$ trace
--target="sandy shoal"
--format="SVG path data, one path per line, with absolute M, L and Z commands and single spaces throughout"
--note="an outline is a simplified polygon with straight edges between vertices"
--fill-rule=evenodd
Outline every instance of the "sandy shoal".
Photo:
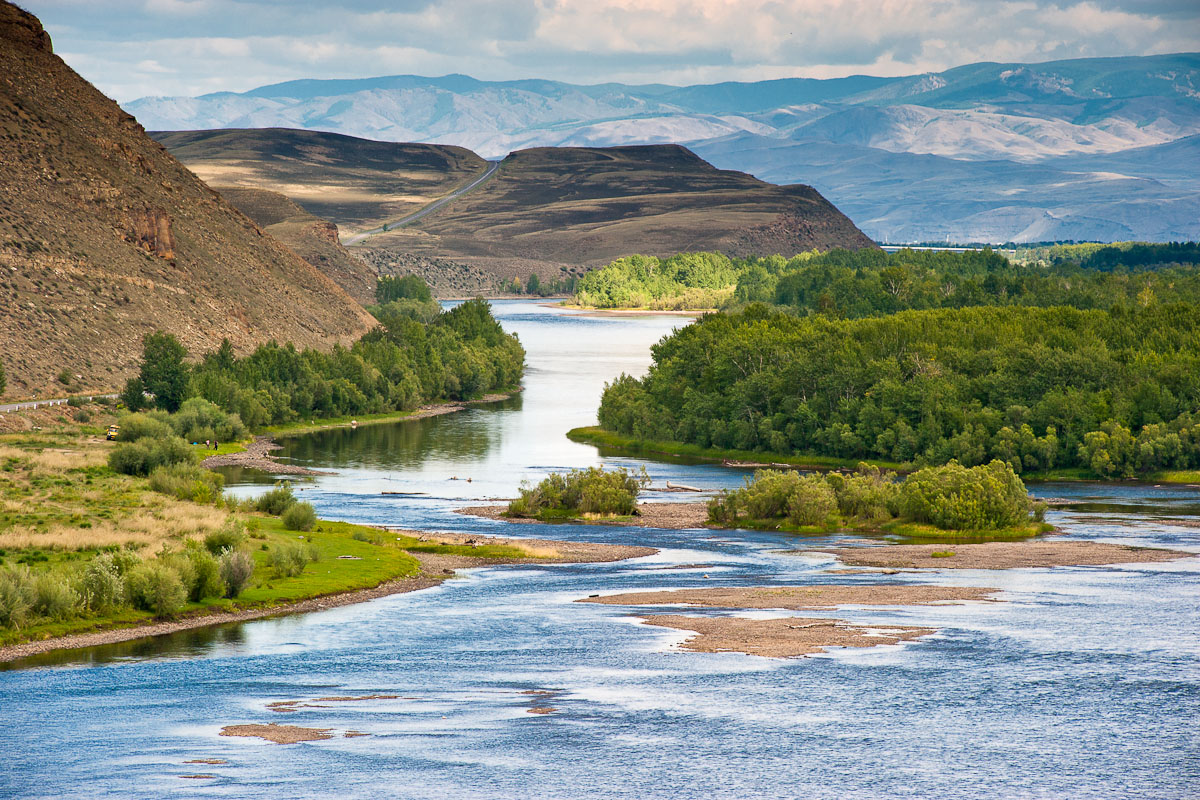
M 978 587 L 954 587 L 923 585 L 814 585 L 789 587 L 720 587 L 626 593 L 581 599 L 577 602 L 613 605 L 689 605 L 711 607 L 753 609 L 821 609 L 849 605 L 924 605 L 938 603 L 988 600 L 998 589 Z
M 1093 541 L 1024 541 L 969 544 L 903 545 L 839 548 L 823 550 L 795 551 L 833 555 L 842 563 L 849 566 L 889 568 L 981 569 L 1007 569 L 1064 566 L 1088 566 L 1133 563 L 1161 562 L 1190 557 L 1196 554 L 1176 550 L 1145 548 Z M 934 557 L 934 552 L 954 555 Z
M 279 744 L 290 744 L 307 741 L 327 740 L 333 738 L 328 729 L 308 728 L 296 726 L 275 724 L 244 724 L 224 726 L 218 735 L 230 737 L 250 737 L 261 738 Z
M 683 502 L 679 503 L 642 503 L 637 506 L 638 514 L 632 518 L 610 519 L 602 517 L 584 517 L 561 521 L 573 524 L 590 524 L 667 529 L 689 529 L 706 527 L 708 512 L 706 503 Z M 535 524 L 558 524 L 559 521 L 546 522 L 542 520 L 503 516 L 508 506 L 473 506 L 456 509 L 457 513 L 514 523 Z
M 64 636 L 0 647 L 0 663 L 61 649 L 73 649 L 111 644 L 212 626 L 322 610 L 364 602 L 387 596 L 415 591 L 438 585 L 458 569 L 509 564 L 608 562 L 651 555 L 658 551 L 654 548 L 598 543 L 585 543 L 538 539 L 516 539 L 446 533 L 433 534 L 417 531 L 387 531 L 447 544 L 507 545 L 521 548 L 536 558 L 494 558 L 438 554 L 411 553 L 421 563 L 421 572 L 415 576 L 387 581 L 373 588 L 336 593 L 277 606 L 186 617 L 172 620 L 153 621 L 143 625 Z
M 698 617 L 679 615 L 651 615 L 642 618 L 651 625 L 695 632 L 696 636 L 690 637 L 680 645 L 683 649 L 705 653 L 736 652 L 775 658 L 797 657 L 822 652 L 831 647 L 868 647 L 894 644 L 934 633 L 936 629 L 906 626 L 861 626 L 839 620 L 795 617 L 763 620 L 732 617 Z

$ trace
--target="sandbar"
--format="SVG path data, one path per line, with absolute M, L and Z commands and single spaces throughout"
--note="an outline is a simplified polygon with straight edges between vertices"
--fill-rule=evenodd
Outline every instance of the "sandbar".
M 254 724 L 232 725 L 223 727 L 219 735 L 231 737 L 250 737 L 261 738 L 279 744 L 289 744 L 310 741 L 327 740 L 333 738 L 329 728 L 318 729 L 271 723 L 273 724 Z
M 789 658 L 821 653 L 832 647 L 868 647 L 894 644 L 932 634 L 936 629 L 907 626 L 868 626 L 852 624 L 841 620 L 793 617 L 778 619 L 750 619 L 734 617 L 699 617 L 679 615 L 655 615 L 642 617 L 648 624 L 697 633 L 680 644 L 683 649 L 704 653 L 735 652 L 774 658 Z
M 1193 557 L 1197 554 L 1174 550 L 1138 547 L 1094 541 L 1027 541 L 968 544 L 898 545 L 794 551 L 798 554 L 815 553 L 834 555 L 843 565 L 898 569 L 921 568 L 946 569 L 1004 569 L 1067 566 L 1094 566 L 1115 564 L 1160 562 Z

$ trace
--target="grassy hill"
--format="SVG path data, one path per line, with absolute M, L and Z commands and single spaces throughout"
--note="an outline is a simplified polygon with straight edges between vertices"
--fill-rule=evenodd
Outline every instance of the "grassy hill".
M 6 367 L 9 396 L 116 387 L 136 366 L 143 334 L 160 328 L 175 333 L 193 353 L 213 348 L 226 336 L 242 351 L 271 338 L 319 348 L 352 340 L 367 329 L 372 319 L 334 283 L 266 234 L 150 139 L 135 120 L 53 55 L 50 39 L 36 18 L 8 3 L 0 3 L 0 184 L 0 358 Z
M 277 128 L 160 132 L 149 134 L 209 184 L 267 189 L 282 193 L 315 216 L 335 222 L 344 233 L 352 234 L 382 225 L 423 207 L 485 171 L 488 163 L 465 148 L 446 145 L 382 142 L 323 132 Z

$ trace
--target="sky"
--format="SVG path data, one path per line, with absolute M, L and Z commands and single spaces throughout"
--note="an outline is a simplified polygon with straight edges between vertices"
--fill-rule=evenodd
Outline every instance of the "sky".
M 240 91 L 298 78 L 352 78 L 402 74 L 434 76 L 460 72 L 484 80 L 543 78 L 586 84 L 607 82 L 688 84 L 798 77 L 827 78 L 858 74 L 895 76 L 942 70 L 978 61 L 1033 62 L 1070 58 L 1200 51 L 1200 0 L 1089 0 L 1085 2 L 1004 2 L 995 0 L 517 0 L 17 0 L 18 4 L 40 17 L 54 40 L 55 51 L 77 71 L 121 103 L 145 96 L 197 95 L 220 91 Z

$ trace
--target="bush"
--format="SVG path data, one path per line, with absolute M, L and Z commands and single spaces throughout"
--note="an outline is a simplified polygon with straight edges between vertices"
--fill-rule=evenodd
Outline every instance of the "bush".
M 244 524 L 239 520 L 231 517 L 221 528 L 206 535 L 204 539 L 204 546 L 212 555 L 219 555 L 228 550 L 241 548 L 246 539 Z
M 281 516 L 289 507 L 297 502 L 290 483 L 286 482 L 281 482 L 276 484 L 273 489 L 266 492 L 255 501 L 255 509 L 260 512 L 266 513 L 276 516 Z
M 246 429 L 239 415 L 227 413 L 214 403 L 196 396 L 184 402 L 176 413 L 170 416 L 169 422 L 175 433 L 190 442 L 210 440 L 225 441 L 233 441 L 245 438 Z
M 34 599 L 33 608 L 37 615 L 55 621 L 62 621 L 76 616 L 81 608 L 81 598 L 74 588 L 59 576 L 50 574 L 43 574 L 34 579 Z
M 130 413 L 121 415 L 118 419 L 120 430 L 118 441 L 127 442 L 134 442 L 146 437 L 157 439 L 165 438 L 175 435 L 167 414 L 160 411 L 153 411 L 145 413 Z
M 113 553 L 108 552 L 100 554 L 90 562 L 84 570 L 79 581 L 79 594 L 82 605 L 89 610 L 102 612 L 118 607 L 124 603 L 126 594 L 122 574 L 125 570 Z
M 833 489 L 823 477 L 818 475 L 809 475 L 799 480 L 787 503 L 787 517 L 790 524 L 797 526 L 810 526 L 822 524 L 838 511 L 837 499 Z
M 170 616 L 182 610 L 187 599 L 187 591 L 178 573 L 167 564 L 156 561 L 149 561 L 141 564 L 131 570 L 126 577 L 126 587 L 129 600 L 134 607 L 151 612 L 158 616 Z
M 319 554 L 315 546 L 298 543 L 283 543 L 271 549 L 268 555 L 268 562 L 279 577 L 294 577 L 300 575 L 310 561 L 318 560 Z
M 508 511 L 509 515 L 532 517 L 548 510 L 585 513 L 630 515 L 635 512 L 637 495 L 650 482 L 643 466 L 639 475 L 622 468 L 611 471 L 591 467 L 584 470 L 572 470 L 569 474 L 552 473 L 535 487 L 520 489 L 520 497 L 510 503 Z
M 219 474 L 190 463 L 183 463 L 157 467 L 149 474 L 149 485 L 152 490 L 183 500 L 206 504 L 216 502 L 222 498 L 222 490 L 224 486 L 224 478 Z
M 314 526 L 317 520 L 315 509 L 309 502 L 295 502 L 282 513 L 282 524 L 285 529 L 295 531 L 310 531 Z
M 24 568 L 7 568 L 0 571 L 0 627 L 17 630 L 24 626 L 32 617 L 35 600 L 35 592 L 34 583 L 28 570 Z
M 248 553 L 233 549 L 226 549 L 219 556 L 219 574 L 226 587 L 226 596 L 230 598 L 236 598 L 250 582 L 254 571 L 254 560 Z
M 835 492 L 839 511 L 844 516 L 869 522 L 886 521 L 898 516 L 900 508 L 899 489 L 895 473 L 881 471 L 877 468 L 861 463 L 856 473 L 849 475 L 830 475 L 829 482 Z
M 195 455 L 187 443 L 177 437 L 171 436 L 167 438 L 142 437 L 136 441 L 119 444 L 109 455 L 108 462 L 110 468 L 119 473 L 137 476 L 146 476 L 157 467 L 178 464 L 194 463 Z
M 986 465 L 967 469 L 954 460 L 943 466 L 922 469 L 908 477 L 901 489 L 901 500 L 904 513 L 916 521 L 932 524 L 939 528 L 961 530 L 987 530 L 1013 527 L 1027 523 L 1032 509 L 1026 488 L 1008 463 L 997 460 Z
M 146 400 L 143 383 L 139 377 L 132 377 L 127 380 L 123 389 L 118 398 L 130 412 L 137 412 L 146 406 Z
M 190 579 L 187 583 L 188 599 L 194 603 L 209 597 L 220 597 L 226 594 L 226 586 L 221 576 L 221 567 L 217 558 L 207 550 L 192 545 L 179 557 L 188 563 L 190 571 Z

